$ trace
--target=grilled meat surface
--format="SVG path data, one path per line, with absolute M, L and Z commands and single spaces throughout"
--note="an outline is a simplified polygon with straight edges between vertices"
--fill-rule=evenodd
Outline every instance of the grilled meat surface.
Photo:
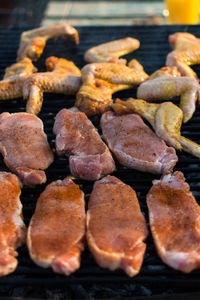
M 16 175 L 6 172 L 0 172 L 0 276 L 6 275 L 12 272 L 16 269 L 18 262 L 16 258 L 17 254 L 16 249 L 20 246 L 25 242 L 26 234 L 26 228 L 22 218 L 22 205 L 20 201 L 20 193 L 21 195 L 20 182 Z
M 27 113 L 16 113 L 10 114 L 7 112 L 3 112 L 5 113 L 0 114 L 0 151 L 4 157 L 4 161 L 8 168 L 12 170 L 20 179 L 23 184 L 29 186 L 34 186 L 38 184 L 44 183 L 46 180 L 46 176 L 44 171 L 53 161 L 53 154 L 48 143 L 46 135 L 43 130 L 43 124 L 41 120 L 37 117 Z
M 83 179 L 90 180 L 97 180 L 103 176 L 112 173 L 115 169 L 115 164 L 111 154 L 108 148 L 105 144 L 101 139 L 96 129 L 91 122 L 84 113 L 80 112 L 76 112 L 66 109 L 62 109 L 57 115 L 55 121 L 53 130 L 56 135 L 56 150 L 59 155 L 70 155 L 69 160 L 70 171 L 74 176 L 79 177 Z
M 29 224 L 27 236 L 27 243 L 30 256 L 36 264 L 44 268 L 51 267 L 56 272 L 68 275 L 78 269 L 80 265 L 80 255 L 84 247 L 83 240 L 85 233 L 85 211 L 84 194 L 72 180 L 66 178 L 62 181 L 60 180 L 50 183 L 38 198 L 35 212 Z

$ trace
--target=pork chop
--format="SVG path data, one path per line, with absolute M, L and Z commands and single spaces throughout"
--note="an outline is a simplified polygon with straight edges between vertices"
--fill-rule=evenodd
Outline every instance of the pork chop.
M 135 276 L 140 270 L 146 248 L 144 241 L 148 234 L 146 223 L 144 218 L 141 212 L 136 194 L 132 188 L 113 176 L 107 176 L 94 184 L 94 187 L 90 197 L 87 215 L 87 239 L 89 247 L 95 258 L 98 264 L 102 267 L 108 268 L 112 270 L 119 268 L 123 269 L 130 277 Z
M 159 180 L 153 181 L 153 186 L 150 190 L 147 196 L 147 203 L 149 210 L 150 225 L 152 234 L 157 251 L 164 263 L 177 270 L 188 273 L 195 269 L 200 267 L 200 208 L 190 190 L 189 186 L 185 181 L 184 175 L 180 172 L 177 171 L 172 174 L 165 175 Z
M 103 114 L 101 121 L 101 127 L 103 132 L 103 136 L 108 145 L 109 148 L 114 154 L 120 163 L 126 167 L 136 169 L 140 171 L 153 173 L 157 174 L 164 173 L 173 168 L 178 159 L 175 150 L 172 148 L 167 146 L 164 141 L 157 136 L 143 121 L 139 115 L 134 114 L 124 115 L 120 116 L 110 111 Z
M 28 229 L 27 242 L 30 255 L 34 262 L 40 266 L 45 268 L 50 267 L 56 272 L 68 275 L 80 267 L 80 255 L 84 247 L 83 242 L 83 238 L 85 234 L 85 219 L 84 196 L 83 192 L 79 188 L 72 180 L 66 178 L 63 181 L 59 180 L 53 182 L 47 186 L 38 199 L 35 212 L 32 218 Z
M 101 139 L 96 129 L 91 122 L 84 113 L 77 111 L 63 109 L 57 114 L 53 130 L 56 135 L 56 148 L 58 155 L 70 155 L 69 160 L 69 164 L 71 173 L 75 176 L 79 177 L 86 180 L 97 180 L 103 176 L 112 173 L 115 169 L 115 164 L 111 154 L 108 148 L 105 144 Z
M 12 272 L 16 269 L 18 262 L 16 258 L 18 254 L 15 250 L 25 242 L 26 229 L 22 217 L 22 205 L 19 197 L 21 193 L 20 187 L 20 183 L 16 175 L 10 173 L 4 172 L 0 172 L 0 276 L 6 275 Z
M 0 151 L 4 157 L 4 161 L 8 168 L 17 174 L 23 184 L 28 186 L 32 186 L 46 182 L 46 176 L 43 170 L 47 168 L 53 161 L 53 155 L 47 140 L 47 138 L 43 130 L 43 124 L 41 120 L 37 117 L 27 113 L 16 113 L 10 114 L 7 112 L 3 112 L 5 113 L 0 114 Z

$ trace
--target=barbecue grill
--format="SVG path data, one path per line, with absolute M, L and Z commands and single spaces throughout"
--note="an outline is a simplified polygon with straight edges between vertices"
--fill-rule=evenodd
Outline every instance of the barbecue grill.
M 43 269 L 35 265 L 29 257 L 26 246 L 19 249 L 19 264 L 17 269 L 14 273 L 0 279 L 0 298 L 4 296 L 15 297 L 59 299 L 115 299 L 128 298 L 141 299 L 154 295 L 162 295 L 164 300 L 167 295 L 183 293 L 196 293 L 200 292 L 200 270 L 194 271 L 190 274 L 186 275 L 167 267 L 160 259 L 157 254 L 150 233 L 147 242 L 147 249 L 141 271 L 136 277 L 130 278 L 121 271 L 112 272 L 99 267 L 86 247 L 82 257 L 81 268 L 76 272 L 68 277 L 55 274 L 49 269 Z M 199 37 L 200 26 L 173 26 L 121 27 L 77 27 L 80 37 L 80 46 L 75 46 L 60 39 L 48 41 L 47 45 L 43 54 L 36 65 L 39 71 L 45 71 L 45 59 L 52 55 L 65 58 L 71 60 L 80 68 L 84 66 L 83 54 L 89 48 L 98 44 L 125 37 L 130 36 L 140 39 L 141 44 L 140 49 L 126 56 L 128 60 L 134 57 L 143 65 L 146 72 L 150 73 L 165 65 L 166 54 L 171 51 L 168 41 L 169 34 L 179 31 L 186 31 L 194 34 Z M 152 180 L 160 177 L 125 168 L 117 163 L 117 171 L 112 174 L 133 187 L 137 193 L 142 211 L 148 223 L 148 212 L 145 197 L 152 184 Z M 68 108 L 74 105 L 74 96 L 70 96 L 51 94 L 45 94 L 43 107 L 39 115 L 43 122 L 51 147 L 55 148 L 55 137 L 52 132 L 54 118 L 58 111 L 64 107 Z M 0 74 L 3 75 L 5 67 L 15 62 L 21 32 L 31 28 L 18 29 L 8 28 L 10 29 L 0 28 Z M 195 197 L 199 200 L 200 192 L 200 160 L 188 154 L 178 152 L 179 161 L 174 169 L 183 172 Z M 44 185 L 33 189 L 23 188 L 21 197 L 25 222 L 27 226 L 34 211 L 37 198 L 44 189 Z M 47 184 L 54 180 L 61 179 L 70 175 L 67 158 L 59 157 L 55 156 L 55 161 L 47 171 Z M 198 104 L 197 109 L 192 119 L 186 124 L 182 126 L 182 135 L 200 143 L 200 110 Z M 21 99 L 16 100 L 0 102 L 0 112 L 7 111 L 12 113 L 25 111 L 25 102 Z M 86 206 L 93 184 L 76 178 L 75 181 L 85 193 Z M 136 89 L 122 91 L 113 95 L 114 99 L 118 97 L 124 100 L 128 97 L 135 97 Z M 90 118 L 101 134 L 99 127 L 99 117 L 95 116 Z M 1 156 L 0 170 L 7 170 Z M 200 76 L 200 70 L 195 66 L 195 70 Z

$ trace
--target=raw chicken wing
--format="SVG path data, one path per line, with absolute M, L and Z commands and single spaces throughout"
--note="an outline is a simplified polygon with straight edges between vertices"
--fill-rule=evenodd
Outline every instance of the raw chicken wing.
M 71 173 L 75 176 L 79 177 L 86 180 L 97 180 L 103 176 L 112 173 L 115 169 L 115 164 L 111 154 L 108 148 L 101 139 L 96 129 L 91 122 L 84 113 L 80 112 L 75 112 L 67 109 L 63 109 L 57 114 L 53 130 L 56 135 L 56 150 L 59 155 L 70 155 L 69 160 L 69 164 Z
M 89 247 L 97 262 L 100 266 L 112 270 L 120 268 L 124 270 L 127 274 L 132 277 L 139 273 L 143 261 L 146 245 L 144 242 L 148 234 L 147 227 L 144 217 L 141 212 L 136 194 L 134 190 L 130 186 L 125 184 L 114 176 L 108 176 L 95 183 L 89 200 L 87 216 L 87 239 Z
M 150 226 L 156 248 L 159 255 L 163 262 L 175 269 L 183 272 L 188 273 L 195 269 L 200 267 L 200 208 L 190 190 L 189 186 L 185 181 L 184 175 L 180 172 L 174 172 L 176 173 L 164 175 L 160 180 L 153 181 L 153 186 L 150 190 L 147 196 L 147 203 L 149 211 Z
M 25 58 L 23 59 L 17 63 L 11 65 L 10 67 L 6 68 L 5 74 L 3 79 L 0 83 L 0 100 L 7 100 L 22 97 L 23 93 L 23 84 L 26 79 L 36 70 L 31 61 L 29 58 Z
M 168 54 L 166 61 L 166 65 L 171 66 L 176 66 L 183 76 L 185 76 L 192 77 L 197 79 L 197 76 L 195 72 L 189 67 L 190 65 L 199 64 L 200 62 L 200 39 L 189 33 L 183 32 L 179 32 L 169 36 L 169 42 L 173 50 L 172 52 Z
M 85 233 L 85 211 L 84 194 L 72 180 L 66 178 L 62 181 L 60 180 L 53 182 L 47 186 L 38 199 L 35 212 L 30 222 L 27 235 L 27 243 L 30 256 L 36 264 L 45 268 L 50 267 L 57 273 L 68 275 L 77 270 L 80 266 L 80 256 L 84 247 L 83 240 Z
M 75 66 L 73 62 L 67 60 L 62 58 L 53 57 L 49 57 L 46 61 L 46 65 L 48 72 L 40 73 L 36 73 L 29 77 L 25 82 L 23 88 L 23 95 L 25 99 L 29 99 L 27 101 L 26 110 L 28 113 L 37 114 L 40 112 L 42 106 L 43 98 L 43 92 L 54 93 L 61 93 L 65 94 L 70 95 L 76 94 L 80 87 L 81 83 L 81 73 L 79 69 Z
M 30 58 L 33 61 L 37 61 L 41 55 L 48 39 L 55 38 L 62 36 L 65 38 L 70 38 L 74 40 L 77 45 L 79 41 L 79 38 L 77 30 L 73 27 L 67 24 L 53 24 L 55 25 L 50 25 L 23 32 L 21 36 L 20 42 L 20 46 L 18 50 L 17 57 L 18 61 L 26 57 Z
M 4 157 L 4 161 L 8 168 L 18 175 L 23 184 L 30 186 L 43 183 L 46 181 L 46 176 L 43 170 L 47 168 L 53 161 L 53 155 L 47 140 L 47 138 L 43 130 L 43 124 L 41 120 L 35 116 L 25 113 L 16 113 L 10 114 L 7 112 L 3 112 L 5 113 L 0 114 L 0 151 Z
M 12 272 L 16 269 L 18 262 L 16 258 L 17 254 L 16 249 L 22 245 L 25 241 L 26 232 L 26 228 L 22 218 L 22 205 L 19 197 L 21 193 L 20 187 L 20 183 L 16 175 L 10 173 L 4 172 L 0 172 L 0 276 L 6 275 Z
M 136 169 L 140 171 L 158 174 L 164 173 L 172 169 L 178 160 L 174 149 L 166 146 L 165 142 L 161 139 L 142 121 L 141 117 L 135 114 L 132 114 L 120 116 L 110 111 L 103 114 L 101 121 L 101 126 L 104 138 L 107 143 L 109 148 L 114 154 L 120 163 L 126 167 Z
M 112 98 L 112 94 L 118 91 L 131 88 L 139 84 L 148 78 L 148 75 L 144 72 L 143 67 L 136 61 L 134 60 L 129 63 L 131 67 L 120 64 L 112 63 L 97 63 L 86 65 L 82 70 L 82 85 L 78 93 L 77 93 L 75 105 L 77 107 L 84 112 L 89 116 L 97 114 L 101 114 L 106 111 L 110 109 L 113 101 Z
M 120 56 L 125 55 L 139 48 L 140 44 L 140 42 L 136 39 L 130 37 L 126 37 L 126 38 L 121 39 L 102 44 L 92 48 L 91 48 L 85 52 L 84 58 L 87 62 L 91 63 L 96 62 L 110 62 L 115 63 L 126 64 L 126 59 L 119 59 Z
M 183 120 L 185 124 L 192 116 L 195 110 L 195 104 L 199 96 L 199 91 L 200 87 L 198 82 L 194 78 L 186 77 L 179 77 L 177 73 L 170 73 L 166 70 L 166 75 L 164 74 L 166 68 L 164 68 L 164 72 L 162 72 L 162 69 L 152 74 L 148 80 L 140 85 L 137 91 L 137 98 L 143 99 L 148 101 L 152 101 L 169 99 L 175 97 L 180 96 L 180 108 L 182 109 L 184 118 Z

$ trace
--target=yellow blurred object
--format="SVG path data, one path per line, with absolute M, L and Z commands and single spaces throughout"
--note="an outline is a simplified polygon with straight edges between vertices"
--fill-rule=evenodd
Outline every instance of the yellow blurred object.
M 169 23 L 174 24 L 197 24 L 199 19 L 199 5 L 200 1 L 198 0 L 165 0 L 167 8 L 169 12 L 169 16 L 168 17 Z

